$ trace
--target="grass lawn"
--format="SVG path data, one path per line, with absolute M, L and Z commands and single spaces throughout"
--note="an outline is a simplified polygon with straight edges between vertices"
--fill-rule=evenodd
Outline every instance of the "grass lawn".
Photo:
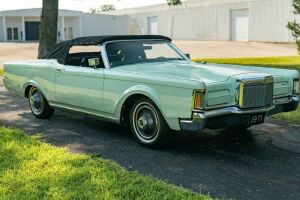
M 255 66 L 269 67 L 278 68 L 291 69 L 295 69 L 300 71 L 300 56 L 288 56 L 284 57 L 267 57 L 247 58 L 224 58 L 218 59 L 218 58 L 198 59 L 200 58 L 192 59 L 196 62 L 199 62 L 206 61 L 210 63 L 234 64 L 242 65 Z
M 225 58 L 219 59 L 215 58 L 209 59 L 194 59 L 194 61 L 199 62 L 206 61 L 210 63 L 214 63 L 231 64 L 254 66 L 271 67 L 276 68 L 293 69 L 298 70 L 300 73 L 300 56 L 288 56 L 286 57 L 270 57 L 248 58 Z M 282 120 L 286 120 L 289 122 L 296 123 L 300 123 L 300 108 L 298 107 L 297 111 L 286 113 L 284 113 L 272 116 L 274 118 Z
M 22 130 L 4 128 L 0 126 L 0 199 L 14 199 L 18 200 L 27 199 L 122 199 L 204 199 L 210 199 L 210 197 L 191 192 L 191 191 L 168 184 L 164 182 L 148 176 L 143 176 L 135 172 L 130 172 L 111 161 L 84 154 L 69 154 L 66 149 L 54 147 L 48 144 L 39 141 L 42 135 L 28 136 Z
M 297 110 L 293 112 L 283 113 L 272 116 L 272 117 L 276 119 L 285 120 L 292 123 L 300 123 L 300 108 L 299 106 Z

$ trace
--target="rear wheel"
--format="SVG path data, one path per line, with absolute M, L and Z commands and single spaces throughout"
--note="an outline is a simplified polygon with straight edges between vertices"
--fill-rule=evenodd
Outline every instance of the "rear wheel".
M 153 102 L 146 98 L 142 98 L 135 103 L 132 108 L 130 115 L 130 122 L 131 130 L 140 143 L 148 147 L 160 147 L 164 145 L 170 138 L 170 130 L 158 108 L 154 104 Z
M 54 113 L 54 109 L 50 107 L 46 99 L 39 89 L 38 88 L 33 86 L 33 87 L 30 88 L 28 96 L 29 100 L 29 105 L 31 109 L 33 115 L 38 118 L 42 119 L 46 119 L 50 118 L 53 114 Z

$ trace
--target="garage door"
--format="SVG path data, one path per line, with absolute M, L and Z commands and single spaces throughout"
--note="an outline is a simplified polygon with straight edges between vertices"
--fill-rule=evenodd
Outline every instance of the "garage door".
M 39 28 L 40 22 L 25 22 L 25 29 L 26 37 L 26 41 L 39 40 Z
M 249 10 L 247 9 L 243 9 L 245 10 L 232 10 L 231 13 L 231 40 L 236 41 L 247 41 L 250 39 L 248 38 L 249 32 Z
M 149 17 L 148 20 L 148 34 L 153 35 L 157 35 L 158 33 L 158 26 L 157 17 Z

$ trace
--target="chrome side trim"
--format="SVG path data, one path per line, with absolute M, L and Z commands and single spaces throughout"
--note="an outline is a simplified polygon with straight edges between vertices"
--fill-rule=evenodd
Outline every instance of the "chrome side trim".
M 112 122 L 110 123 L 120 124 L 120 122 L 119 120 L 114 118 L 110 116 L 108 116 L 98 112 L 89 110 L 84 110 L 84 109 L 72 106 L 58 103 L 57 102 L 49 101 L 49 104 L 50 106 L 56 108 L 54 109 L 59 109 L 63 110 L 70 111 L 78 113 L 83 113 L 87 114 L 91 116 L 94 116 L 98 118 L 103 121 Z

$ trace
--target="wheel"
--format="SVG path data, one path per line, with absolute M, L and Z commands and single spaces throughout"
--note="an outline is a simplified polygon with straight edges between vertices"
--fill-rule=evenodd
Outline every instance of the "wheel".
M 39 89 L 33 86 L 30 89 L 28 97 L 29 97 L 29 103 L 31 111 L 34 116 L 41 119 L 46 119 L 50 118 L 53 114 L 54 113 L 54 109 L 50 107 L 46 99 Z
M 153 102 L 148 99 L 144 98 L 137 101 L 133 106 L 131 110 L 130 117 L 130 124 L 131 130 L 134 135 L 141 144 L 148 147 L 162 147 L 165 143 L 171 139 L 169 134 L 170 130 L 158 108 L 155 106 Z

